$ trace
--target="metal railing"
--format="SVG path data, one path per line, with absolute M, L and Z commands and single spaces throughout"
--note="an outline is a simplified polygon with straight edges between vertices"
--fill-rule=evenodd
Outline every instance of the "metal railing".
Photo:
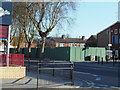
M 53 77 L 54 75 L 54 70 L 70 70 L 70 77 L 71 81 L 68 83 L 71 83 L 71 85 L 74 85 L 74 64 L 71 62 L 40 62 L 42 63 L 38 63 L 37 72 L 37 90 L 39 87 L 39 75 L 42 69 L 43 70 L 53 70 Z M 47 64 L 47 68 L 46 66 Z M 42 67 L 42 65 L 43 65 L 43 66 Z M 59 65 L 61 66 L 58 66 Z

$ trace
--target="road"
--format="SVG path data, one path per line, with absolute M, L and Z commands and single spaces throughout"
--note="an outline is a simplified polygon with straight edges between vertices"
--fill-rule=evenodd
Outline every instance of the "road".
M 120 82 L 119 76 L 120 78 L 120 74 L 119 69 L 120 71 L 119 63 L 115 63 L 113 67 L 113 64 L 111 63 L 107 63 L 109 64 L 104 63 L 104 64 L 93 63 L 87 62 L 88 63 L 82 62 L 76 62 L 75 64 L 74 62 L 76 75 L 77 78 L 79 74 L 79 78 L 85 82 L 89 84 L 93 84 L 89 87 L 112 87 L 110 88 L 115 87 L 120 87 L 120 83 L 119 80 Z M 81 86 L 86 87 L 85 85 L 81 85 Z
M 74 62 L 74 79 L 75 85 L 77 85 L 81 87 L 99 87 L 112 88 L 116 88 L 120 87 L 120 78 L 119 80 L 120 75 L 119 68 L 120 70 L 120 65 L 119 63 L 115 63 L 113 67 L 113 63 L 111 62 L 110 61 L 107 65 L 106 63 L 100 64 L 102 63 L 98 64 L 97 62 Z M 37 62 L 31 62 L 32 67 L 33 66 L 37 65 Z M 26 64 L 27 66 L 27 63 Z

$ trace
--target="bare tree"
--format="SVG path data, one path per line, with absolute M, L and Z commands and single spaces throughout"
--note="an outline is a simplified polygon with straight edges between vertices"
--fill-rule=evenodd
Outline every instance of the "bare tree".
M 35 34 L 35 29 L 33 23 L 32 23 L 30 18 L 28 17 L 27 8 L 26 10 L 27 3 L 23 2 L 25 3 L 14 3 L 13 6 L 13 18 L 16 24 L 15 26 L 18 25 L 20 28 L 21 26 L 21 29 L 24 35 L 23 37 L 25 38 L 25 42 L 23 43 L 26 43 L 27 41 L 29 50 L 30 53 L 30 47 L 34 38 Z M 18 22 L 20 24 L 17 24 Z
M 41 57 L 42 57 L 44 52 L 45 42 L 46 38 L 49 34 L 56 26 L 61 24 L 65 20 L 69 21 L 69 18 L 67 16 L 68 10 L 71 10 L 69 9 L 73 10 L 74 8 L 74 3 L 66 2 L 40 2 L 38 3 L 29 3 L 28 8 L 27 6 L 27 11 L 30 18 L 35 27 L 39 34 L 42 39 L 42 44 Z
M 40 57 L 42 57 L 44 52 L 45 42 L 46 38 L 52 30 L 56 27 L 60 27 L 63 23 L 67 21 L 69 24 L 70 18 L 68 18 L 68 11 L 74 10 L 75 8 L 75 4 L 71 2 L 55 2 L 51 1 L 53 2 L 37 2 L 35 3 L 29 2 L 15 3 L 14 6 L 14 12 L 13 16 L 16 21 L 16 24 L 18 24 L 20 28 L 21 32 L 24 32 L 24 36 L 29 45 L 27 46 L 30 46 L 31 42 L 34 37 L 34 33 L 39 34 L 40 37 L 42 38 L 41 53 Z M 36 31 L 38 32 L 35 32 Z

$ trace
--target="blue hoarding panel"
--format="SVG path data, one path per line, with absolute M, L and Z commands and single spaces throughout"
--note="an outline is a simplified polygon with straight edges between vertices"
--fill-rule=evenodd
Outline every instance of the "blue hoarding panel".
M 0 24 L 3 25 L 11 25 L 12 23 L 12 2 L 0 2 Z

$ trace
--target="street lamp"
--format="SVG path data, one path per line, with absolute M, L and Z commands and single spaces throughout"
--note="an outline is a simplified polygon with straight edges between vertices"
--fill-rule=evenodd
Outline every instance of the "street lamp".
M 111 54 L 110 52 L 112 44 L 111 43 L 111 32 L 109 28 L 109 36 L 108 49 L 109 50 L 108 55 L 110 60 Z

